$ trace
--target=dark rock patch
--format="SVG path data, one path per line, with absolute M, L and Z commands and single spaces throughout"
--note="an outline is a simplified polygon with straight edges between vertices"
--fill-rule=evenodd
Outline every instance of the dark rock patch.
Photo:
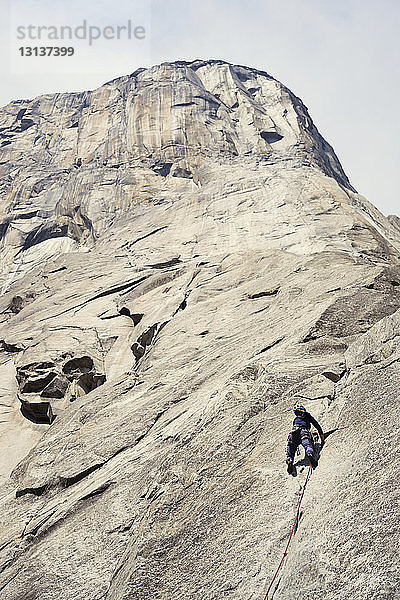
M 145 354 L 145 347 L 144 347 L 138 342 L 134 342 L 131 347 L 132 352 L 136 360 L 137 363 L 141 357 Z
M 56 377 L 57 373 L 55 369 L 55 364 L 51 362 L 40 362 L 34 363 L 17 368 L 16 375 L 20 391 L 25 394 L 30 393 L 36 393 L 40 392 Z
M 60 476 L 60 482 L 64 487 L 68 487 L 77 483 L 81 481 L 89 475 L 98 469 L 103 466 L 104 463 L 96 463 L 83 471 L 73 476 L 69 477 L 64 477 Z
M 271 349 L 275 346 L 279 344 L 284 338 L 282 337 L 274 341 L 258 352 L 257 355 L 261 354 Z
M 30 393 L 36 393 L 40 392 L 45 389 L 48 385 L 56 376 L 56 372 L 51 371 L 42 375 L 33 376 L 33 375 L 26 379 L 20 386 L 20 391 L 25 394 Z
M 18 353 L 24 350 L 20 347 L 14 344 L 6 342 L 5 340 L 0 340 L 0 346 L 3 351 L 9 353 Z
M 44 485 L 39 487 L 33 488 L 26 488 L 19 490 L 16 491 L 16 498 L 22 497 L 23 496 L 27 494 L 32 494 L 36 496 L 41 496 L 45 493 L 47 489 L 47 485 Z
M 46 226 L 40 226 L 36 228 L 29 233 L 25 239 L 22 249 L 24 251 L 40 243 L 45 240 L 57 237 L 63 237 L 67 236 L 68 232 L 68 228 L 67 224 L 60 226 L 54 223 L 54 224 Z
M 64 398 L 66 392 L 69 386 L 69 382 L 67 378 L 57 374 L 50 382 L 42 391 L 40 395 L 41 397 L 50 398 L 54 398 L 59 399 Z
M 249 294 L 248 297 L 250 299 L 256 299 L 261 297 L 272 296 L 276 295 L 279 291 L 279 288 L 271 290 L 269 290 L 253 294 Z
M 106 380 L 105 374 L 98 373 L 90 371 L 92 372 L 84 373 L 76 380 L 78 385 L 84 392 L 86 394 L 92 391 L 98 387 L 104 384 Z
M 66 362 L 63 366 L 62 371 L 68 376 L 74 376 L 89 372 L 93 369 L 94 365 L 93 359 L 89 356 L 83 356 L 74 358 Z
M 339 374 L 334 372 L 328 371 L 326 371 L 322 373 L 322 375 L 334 383 L 337 383 L 341 378 L 345 372 L 345 371 Z
M 98 373 L 95 368 L 93 359 L 89 356 L 83 356 L 71 359 L 64 364 L 62 369 L 69 381 L 75 380 L 78 387 L 85 394 L 89 393 L 106 382 L 106 375 L 102 373 Z
M 134 344 L 132 344 L 131 349 L 136 359 L 136 364 L 141 357 L 145 354 L 145 348 L 151 344 L 155 336 L 158 326 L 158 322 L 150 327 L 142 333 Z
M 9 220 L 7 220 L 0 224 L 0 240 L 4 238 L 8 230 L 10 224 Z
M 27 118 L 23 118 L 22 117 L 19 131 L 22 132 L 35 125 L 36 123 L 31 119 Z
M 177 103 L 171 106 L 171 108 L 185 107 L 187 106 L 196 105 L 196 103 L 192 101 L 191 102 L 187 102 Z
M 154 172 L 158 175 L 165 177 L 169 174 L 173 163 L 165 162 L 167 163 L 161 163 L 154 165 L 151 167 Z
M 167 268 L 173 266 L 182 262 L 178 257 L 176 257 L 167 261 L 153 264 L 149 265 L 150 268 L 154 268 L 156 269 L 163 268 Z
M 243 70 L 243 71 L 240 70 L 236 67 L 237 68 L 233 69 L 238 79 L 243 82 L 248 80 L 251 79 L 251 75 L 247 72 Z
M 283 139 L 283 136 L 274 131 L 272 132 L 268 132 L 264 131 L 260 133 L 261 137 L 269 144 L 270 144 L 274 143 Z
M 29 198 L 37 196 L 42 192 L 52 187 L 53 184 L 59 184 L 60 180 L 63 175 L 64 171 L 59 171 L 37 180 L 32 187 L 30 193 Z
M 18 295 L 17 296 L 13 296 L 8 307 L 8 309 L 11 313 L 16 314 L 20 312 L 29 304 L 35 299 L 36 295 L 32 292 L 27 294 L 23 297 Z
M 122 307 L 119 311 L 119 315 L 128 316 L 133 321 L 134 325 L 135 326 L 139 324 L 142 319 L 144 315 L 143 313 L 131 313 L 129 309 L 126 307 Z
M 36 424 L 51 424 L 55 417 L 53 414 L 51 404 L 48 402 L 44 402 L 30 401 L 20 398 L 21 404 L 21 412 L 23 416 L 32 422 Z
M 182 178 L 191 179 L 193 178 L 193 174 L 191 170 L 183 167 L 177 166 L 176 166 L 171 174 L 174 177 Z

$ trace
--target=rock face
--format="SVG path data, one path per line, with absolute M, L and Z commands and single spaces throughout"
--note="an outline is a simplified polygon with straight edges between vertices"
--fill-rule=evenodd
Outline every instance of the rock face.
M 274 600 L 337 600 L 394 600 L 398 589 L 397 458 L 400 341 L 400 231 L 398 217 L 385 218 L 352 188 L 332 148 L 320 136 L 302 102 L 269 74 L 216 60 L 163 64 L 113 81 L 92 92 L 50 95 L 11 103 L 1 110 L 1 280 L 0 323 L 1 400 L 0 587 L 2 600 L 199 600 L 262 600 L 286 545 L 308 466 L 297 456 L 295 478 L 287 475 L 283 456 L 295 398 L 300 398 L 329 434 L 305 493 L 299 523 L 282 570 L 271 591 Z

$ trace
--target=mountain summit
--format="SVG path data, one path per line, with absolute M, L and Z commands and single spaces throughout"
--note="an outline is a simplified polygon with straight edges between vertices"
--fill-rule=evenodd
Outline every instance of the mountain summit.
M 310 600 L 321 594 L 325 600 L 392 600 L 398 588 L 396 491 L 397 455 L 393 447 L 398 419 L 398 362 L 400 358 L 400 229 L 398 217 L 385 217 L 353 189 L 331 146 L 320 135 L 301 100 L 268 73 L 216 60 L 166 63 L 116 79 L 91 92 L 54 94 L 13 102 L 1 109 L 0 320 L 0 418 L 0 585 L 2 600 L 221 600 L 262 600 L 280 560 L 295 516 L 298 499 L 307 484 L 295 535 L 272 592 L 274 600 Z M 292 407 L 299 398 L 328 433 L 317 467 L 307 481 L 307 461 L 297 456 L 293 476 L 286 472 L 285 449 L 293 418 Z

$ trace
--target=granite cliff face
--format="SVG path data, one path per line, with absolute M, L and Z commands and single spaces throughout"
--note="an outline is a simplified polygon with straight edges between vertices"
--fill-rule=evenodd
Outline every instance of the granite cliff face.
M 219 61 L 176 62 L 137 71 L 90 92 L 52 95 L 14 102 L 0 110 L 1 155 L 0 256 L 1 267 L 0 334 L 1 402 L 0 439 L 0 587 L 2 600 L 137 600 L 262 600 L 285 546 L 308 467 L 300 456 L 294 478 L 285 473 L 284 453 L 294 397 L 300 397 L 330 435 L 308 485 L 296 534 L 271 596 L 275 600 L 354 599 L 392 600 L 398 588 L 397 474 L 398 364 L 400 357 L 400 231 L 398 217 L 386 218 L 352 188 L 333 150 L 319 134 L 302 102 L 280 83 L 264 72 Z

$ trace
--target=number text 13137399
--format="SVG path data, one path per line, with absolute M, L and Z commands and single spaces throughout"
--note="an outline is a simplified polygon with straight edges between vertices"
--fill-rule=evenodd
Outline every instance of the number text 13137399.
M 25 47 L 20 47 L 19 50 L 20 55 L 28 57 L 33 56 L 72 56 L 74 53 L 74 47 L 63 47 L 51 46 L 43 47 L 45 46 L 37 47 L 33 47 L 27 46 Z

